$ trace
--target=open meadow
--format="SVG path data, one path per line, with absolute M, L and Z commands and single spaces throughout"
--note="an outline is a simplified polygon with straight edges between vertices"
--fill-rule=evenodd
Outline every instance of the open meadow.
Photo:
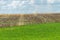
M 47 23 L 45 24 L 33 24 L 29 25 L 31 24 L 27 25 L 19 26 L 8 27 L 0 28 L 0 40 L 60 40 L 60 23 Z

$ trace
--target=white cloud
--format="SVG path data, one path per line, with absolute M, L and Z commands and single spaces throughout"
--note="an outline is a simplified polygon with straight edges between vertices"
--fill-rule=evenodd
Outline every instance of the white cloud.
M 26 1 L 12 1 L 11 3 L 6 5 L 6 6 L 14 8 L 17 8 L 19 6 L 20 7 L 24 6 L 24 5 Z
M 21 1 L 13 1 L 9 4 L 6 5 L 9 7 L 11 7 L 16 8 L 18 4 L 19 6 L 20 2 Z
M 17 6 L 23 6 L 25 3 L 25 1 L 23 1 Z
M 0 5 L 3 5 L 7 2 L 4 1 L 0 1 Z
M 4 10 L 8 9 L 7 10 L 15 9 L 19 7 L 23 9 L 23 8 L 28 6 L 25 4 L 28 4 L 34 7 L 35 7 L 34 2 L 36 1 L 32 0 L 27 0 L 19 1 L 21 0 L 18 1 L 15 0 L 11 1 L 11 3 L 7 3 L 6 5 L 3 5 L 1 9 Z M 6 1 L 2 1 L 1 3 L 6 4 L 4 2 Z M 20 8 L 20 10 L 21 10 L 21 9 Z
M 6 1 L 2 0 L 0 0 L 0 5 L 3 5 L 5 7 L 11 8 L 9 7 L 14 8 L 15 8 L 19 6 L 22 7 L 22 6 L 26 6 L 25 3 L 27 4 L 34 5 L 34 0 L 22 0 L 24 1 L 18 0 L 12 0 L 12 2 L 11 3 L 7 3 L 5 6 Z
M 34 0 L 30 0 L 30 3 L 33 4 L 34 4 L 35 1 Z
M 48 3 L 54 3 L 55 0 L 47 0 Z

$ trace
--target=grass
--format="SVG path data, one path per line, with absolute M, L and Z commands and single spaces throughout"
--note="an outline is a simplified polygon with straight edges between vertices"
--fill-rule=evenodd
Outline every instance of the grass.
M 34 24 L 28 25 L 18 26 L 12 27 L 0 28 L 0 40 L 60 40 L 60 23 L 48 23 L 46 24 Z

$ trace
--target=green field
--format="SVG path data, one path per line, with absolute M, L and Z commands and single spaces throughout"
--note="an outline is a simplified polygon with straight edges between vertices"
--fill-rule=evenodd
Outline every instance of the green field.
M 0 40 L 60 40 L 60 23 L 48 23 L 46 24 L 37 24 L 27 25 L 21 26 L 9 27 L 4 28 L 6 27 L 3 28 L 0 28 Z

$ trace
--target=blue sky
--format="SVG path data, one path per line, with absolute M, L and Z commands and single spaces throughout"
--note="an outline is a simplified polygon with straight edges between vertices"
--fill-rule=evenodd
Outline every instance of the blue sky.
M 55 12 L 53 13 L 58 12 L 60 12 L 60 0 L 0 0 L 0 13 L 4 14 L 9 13 L 7 14 L 12 13 L 10 14 L 15 13 L 45 13 L 49 12 L 50 13 Z

